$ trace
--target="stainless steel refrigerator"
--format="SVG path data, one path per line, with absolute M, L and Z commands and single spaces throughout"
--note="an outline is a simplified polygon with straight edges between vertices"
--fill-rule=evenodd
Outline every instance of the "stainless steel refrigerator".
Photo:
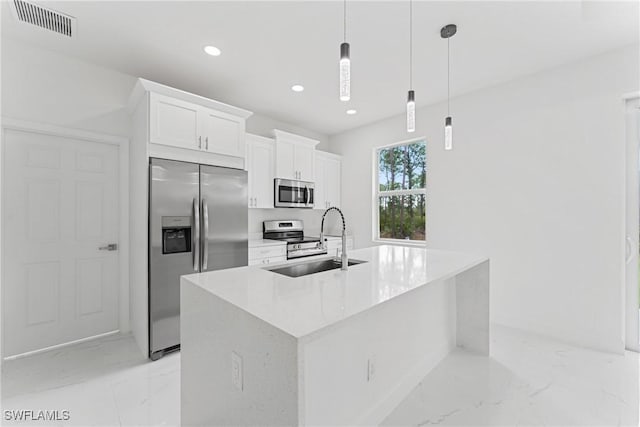
M 242 170 L 152 158 L 150 162 L 149 239 L 149 357 L 155 361 L 166 353 L 180 349 L 180 276 L 194 273 L 248 265 L 248 235 L 247 172 Z

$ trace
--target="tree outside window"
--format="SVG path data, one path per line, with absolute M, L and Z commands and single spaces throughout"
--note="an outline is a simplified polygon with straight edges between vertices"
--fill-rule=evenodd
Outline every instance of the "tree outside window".
M 426 141 L 418 140 L 409 143 L 380 148 L 377 152 L 378 174 L 378 182 L 376 196 L 378 207 L 378 216 L 377 239 L 390 239 L 425 242 L 426 178 Z

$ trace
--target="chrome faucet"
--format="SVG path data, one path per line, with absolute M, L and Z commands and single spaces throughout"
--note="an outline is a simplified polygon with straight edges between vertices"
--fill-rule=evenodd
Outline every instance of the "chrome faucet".
M 344 216 L 342 212 L 339 208 L 335 207 L 329 207 L 324 213 L 322 217 L 320 233 L 320 237 L 322 248 L 326 250 L 324 235 L 324 223 L 325 217 L 329 211 L 334 210 L 340 214 L 342 222 L 342 233 L 341 237 L 342 241 L 341 267 L 341 270 L 348 270 L 348 260 L 346 248 L 346 224 Z

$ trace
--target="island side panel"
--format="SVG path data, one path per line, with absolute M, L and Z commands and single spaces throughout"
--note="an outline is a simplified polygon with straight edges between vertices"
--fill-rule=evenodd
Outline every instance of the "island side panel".
M 485 355 L 490 355 L 490 289 L 489 282 L 490 278 L 489 259 L 480 264 L 455 276 L 456 288 L 456 346 Z
M 455 346 L 455 278 L 420 287 L 300 340 L 302 366 L 301 393 L 303 413 L 300 418 L 305 425 L 378 425 Z M 373 292 L 386 292 L 382 285 Z
M 192 425 L 279 425 L 298 425 L 297 340 L 183 278 L 181 286 L 181 424 L 185 426 Z M 242 376 L 240 388 L 234 384 L 232 352 L 239 356 L 242 366 Z

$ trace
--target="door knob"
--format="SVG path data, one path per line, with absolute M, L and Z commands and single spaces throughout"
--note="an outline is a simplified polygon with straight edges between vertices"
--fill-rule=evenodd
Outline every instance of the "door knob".
M 114 243 L 111 243 L 104 246 L 99 247 L 98 249 L 102 251 L 116 251 L 118 248 L 118 244 Z

